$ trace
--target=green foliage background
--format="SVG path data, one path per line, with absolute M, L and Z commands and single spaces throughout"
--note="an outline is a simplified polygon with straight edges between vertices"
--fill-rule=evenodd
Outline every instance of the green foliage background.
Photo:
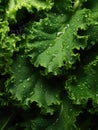
M 98 0 L 95 1 L 89 0 L 25 0 L 0 0 L 0 130 L 17 130 L 19 129 L 24 130 L 94 130 L 98 130 L 98 83 L 98 41 Z

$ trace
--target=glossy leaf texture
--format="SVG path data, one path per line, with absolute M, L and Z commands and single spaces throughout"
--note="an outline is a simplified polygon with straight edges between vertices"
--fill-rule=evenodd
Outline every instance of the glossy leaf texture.
M 57 130 L 61 129 L 64 130 L 68 129 L 73 130 L 79 130 L 79 127 L 78 129 L 75 123 L 76 123 L 76 117 L 80 114 L 81 110 L 79 107 L 80 106 L 72 105 L 73 104 L 69 103 L 69 100 L 71 103 L 71 100 L 70 100 L 65 98 L 64 100 L 60 105 L 58 111 L 57 110 L 56 115 L 54 115 L 48 119 L 45 117 L 40 117 L 40 116 L 36 118 L 35 119 L 25 123 L 20 124 L 23 126 L 24 126 L 25 130 L 33 129 L 36 130 Z M 65 100 L 66 99 L 66 102 Z
M 38 11 L 43 10 L 50 10 L 51 9 L 53 4 L 51 0 L 46 1 L 48 0 L 43 1 L 45 0 L 33 0 L 35 1 L 29 0 L 9 0 L 7 10 L 6 11 L 6 15 L 7 19 L 8 19 L 14 22 L 17 22 L 16 17 L 18 11 L 24 8 L 26 8 L 28 12 L 34 12 L 34 9 L 37 9 Z
M 21 40 L 20 39 L 18 36 L 16 36 L 13 34 L 9 36 L 8 33 L 9 33 L 9 29 L 8 22 L 6 21 L 2 21 L 4 20 L 0 19 L 0 69 L 1 73 L 5 73 L 9 67 L 9 66 L 12 62 L 12 58 L 11 58 L 13 55 L 14 51 L 17 51 L 16 43 Z
M 60 130 L 58 129 L 66 130 L 70 130 L 68 129 L 73 130 L 79 130 L 76 126 L 75 124 L 76 120 L 76 118 L 79 114 L 81 111 L 82 110 L 78 109 L 78 107 L 73 105 L 68 102 L 70 100 L 66 99 L 64 100 L 67 100 L 63 102 L 60 109 L 59 115 L 55 121 L 47 128 L 45 129 L 48 130 L 52 130 L 50 129 L 55 130 Z
M 85 64 L 84 66 L 80 66 L 73 75 L 73 76 L 70 77 L 66 83 L 65 89 L 66 88 L 68 90 L 69 96 L 73 101 L 76 104 L 82 104 L 82 105 L 87 103 L 89 99 L 91 99 L 93 103 L 93 105 L 96 104 L 98 104 L 98 79 L 97 81 L 98 73 L 98 56 L 96 51 L 92 53 L 91 54 L 91 58 L 88 58 L 88 56 L 85 56 L 84 62 Z
M 62 69 L 60 68 L 64 67 L 67 69 L 71 68 L 74 63 L 78 60 L 79 60 L 79 55 L 77 52 L 75 55 L 74 51 L 75 49 L 79 50 L 80 48 L 84 49 L 87 45 L 87 42 L 88 36 L 78 36 L 78 34 L 77 33 L 79 28 L 85 30 L 86 30 L 86 24 L 84 19 L 85 15 L 88 11 L 84 9 L 82 10 L 80 10 L 76 11 L 74 15 L 69 18 L 68 17 L 67 15 L 61 14 L 63 15 L 53 14 L 49 14 L 45 19 L 41 19 L 39 22 L 35 22 L 33 25 L 32 23 L 27 26 L 25 33 L 27 34 L 29 34 L 24 36 L 24 41 L 26 44 L 26 53 L 30 59 L 31 63 L 36 67 L 42 66 L 41 67 L 45 68 L 45 74 L 52 73 L 55 75 L 57 75 L 62 72 Z
M 12 75 L 11 79 L 13 80 L 8 80 L 7 85 L 7 89 L 12 95 L 12 99 L 14 99 L 20 103 L 16 104 L 19 105 L 25 109 L 25 108 L 29 108 L 31 103 L 36 102 L 39 107 L 41 108 L 44 113 L 49 113 L 53 114 L 54 109 L 53 106 L 58 105 L 60 104 L 60 100 L 59 96 L 60 90 L 57 88 L 59 88 L 59 84 L 52 80 L 52 81 L 47 79 L 47 78 L 42 77 L 36 70 L 33 66 L 30 65 L 28 61 L 25 57 L 24 55 L 16 55 L 15 60 L 12 66 Z
M 0 130 L 94 130 L 98 130 L 98 71 L 98 0 L 94 1 L 90 0 L 24 0 L 0 0 Z

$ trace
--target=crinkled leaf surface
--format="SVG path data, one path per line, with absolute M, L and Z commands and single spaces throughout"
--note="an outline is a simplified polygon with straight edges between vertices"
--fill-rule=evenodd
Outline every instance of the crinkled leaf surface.
M 81 67 L 77 70 L 76 71 L 75 75 L 74 75 L 70 78 L 69 79 L 66 84 L 66 89 L 68 89 L 69 95 L 69 97 L 73 100 L 75 104 L 82 104 L 87 103 L 88 99 L 90 99 L 94 102 L 92 103 L 98 104 L 98 79 L 97 81 L 98 73 L 98 56 L 95 56 L 96 52 L 94 55 L 91 53 L 91 58 L 87 58 L 89 59 L 89 63 L 87 64 L 83 67 L 83 66 Z M 87 62 L 86 60 L 85 58 L 85 62 Z
M 47 127 L 48 126 L 51 124 L 51 120 L 52 119 L 48 120 L 42 117 L 38 117 L 38 118 L 33 119 L 35 120 L 30 120 L 22 123 L 21 126 L 25 128 L 24 130 L 45 130 Z
M 96 25 L 90 26 L 86 33 L 88 34 L 89 38 L 88 43 L 89 41 L 89 45 L 86 47 L 90 48 L 96 44 L 98 43 L 98 23 L 96 21 Z
M 54 4 L 54 9 L 55 7 L 57 12 L 58 11 L 62 13 L 63 12 L 71 12 L 82 6 L 83 3 L 87 1 L 88 0 L 62 0 L 62 2 L 59 0 L 53 0 L 55 1 Z
M 9 98 L 5 91 L 5 85 L 6 77 L 4 75 L 0 75 L 0 106 L 4 106 L 8 105 L 8 103 L 9 101 L 8 102 Z
M 37 67 L 41 66 L 45 68 L 45 72 L 46 74 L 51 72 L 56 75 L 60 73 L 61 69 L 60 68 L 64 66 L 65 66 L 66 69 L 71 68 L 74 63 L 75 63 L 78 58 L 79 60 L 79 55 L 74 53 L 74 49 L 75 49 L 79 50 L 80 48 L 84 49 L 86 46 L 87 36 L 76 36 L 77 34 L 78 29 L 80 28 L 85 30 L 86 28 L 86 26 L 84 18 L 85 13 L 87 13 L 87 10 L 83 9 L 85 10 L 79 10 L 74 13 L 74 15 L 69 18 L 68 17 L 67 15 L 60 15 L 52 14 L 48 16 L 46 16 L 48 17 L 39 21 L 41 22 L 37 22 L 28 26 L 25 33 L 28 34 L 25 38 L 26 40 L 26 54 L 30 57 L 32 65 L 33 64 Z
M 59 129 L 64 130 L 78 130 L 78 129 L 75 124 L 76 120 L 76 118 L 79 114 L 81 111 L 78 107 L 73 105 L 70 102 L 69 104 L 69 99 L 64 98 L 66 99 L 63 102 L 59 107 L 60 108 L 58 112 L 57 110 L 57 113 L 55 117 L 54 115 L 47 120 L 48 119 L 44 117 L 40 117 L 36 118 L 35 119 L 28 122 L 22 124 L 22 126 L 26 127 L 25 128 L 25 130 L 31 130 L 29 129 L 38 130 L 61 130 Z
M 9 66 L 12 62 L 12 59 L 11 58 L 15 50 L 16 51 L 17 50 L 16 46 L 16 42 L 20 40 L 19 37 L 18 37 L 13 34 L 9 36 L 8 35 L 9 30 L 8 23 L 9 22 L 5 21 L 0 20 L 0 70 L 3 74 L 3 70 L 5 73 L 5 70 L 6 72 Z
M 13 70 L 12 79 L 14 80 L 10 81 L 9 80 L 9 85 L 7 87 L 8 91 L 10 91 L 12 95 L 12 99 L 17 99 L 15 100 L 20 101 L 20 105 L 24 107 L 22 108 L 28 107 L 32 102 L 36 102 L 39 107 L 41 107 L 43 112 L 50 113 L 52 114 L 53 110 L 52 105 L 59 105 L 60 103 L 59 94 L 58 83 L 56 83 L 52 80 L 53 81 L 49 80 L 49 81 L 45 78 L 41 76 L 40 75 L 33 67 L 34 66 L 30 66 L 30 65 L 26 59 L 23 55 L 17 55 L 14 62 L 12 66 L 12 72 Z
M 1 18 L 4 19 L 5 17 L 4 18 L 5 15 L 5 11 L 6 1 L 0 1 L 0 20 Z
M 24 0 L 0 0 L 0 68 L 0 130 L 19 130 L 17 129 L 26 130 L 80 130 L 91 129 L 98 130 L 98 84 L 98 51 L 97 53 L 98 44 L 98 0 L 94 1 L 90 0 Z
M 51 0 L 46 1 L 48 0 L 9 0 L 8 5 L 7 11 L 6 12 L 7 18 L 16 22 L 16 16 L 17 12 L 23 8 L 25 8 L 29 11 L 27 12 L 33 12 L 33 10 L 34 8 L 38 10 L 38 11 L 43 10 L 47 10 L 51 9 L 51 8 L 53 4 Z
M 97 11 L 98 9 L 98 0 L 94 1 L 91 0 L 87 0 L 86 7 L 87 8 L 91 9 L 93 11 Z
M 80 112 L 80 111 L 76 106 L 76 108 L 71 104 L 67 101 L 69 101 L 69 99 L 64 99 L 67 100 L 63 102 L 61 106 L 60 112 L 58 118 L 54 121 L 56 122 L 54 122 L 47 128 L 44 130 L 61 130 L 59 129 L 64 130 L 78 130 L 78 129 L 75 125 L 76 117 L 76 115 L 77 117 Z
M 56 8 L 56 10 L 62 13 L 63 12 L 67 11 L 71 11 L 73 7 L 73 3 L 76 1 L 73 2 L 73 0 L 62 0 L 62 3 L 60 0 L 56 1 L 58 0 L 55 0 L 54 4 L 54 8 Z

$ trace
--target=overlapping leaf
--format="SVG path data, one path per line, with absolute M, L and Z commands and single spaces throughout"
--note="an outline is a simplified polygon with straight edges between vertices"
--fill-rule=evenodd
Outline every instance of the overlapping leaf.
M 30 120 L 22 123 L 21 126 L 24 127 L 24 130 L 44 130 L 48 127 L 47 126 L 51 124 L 51 120 L 46 120 L 48 119 L 38 116 L 40 117 L 35 118 L 34 120 Z
M 83 60 L 85 60 L 85 62 L 89 61 L 88 65 L 87 63 L 83 68 L 83 66 L 81 67 L 77 70 L 76 71 L 75 75 L 71 76 L 71 79 L 70 77 L 66 84 L 66 89 L 68 89 L 69 95 L 69 96 L 73 101 L 76 104 L 83 104 L 87 103 L 88 99 L 91 99 L 93 102 L 93 104 L 98 104 L 98 79 L 97 81 L 98 73 L 98 56 L 94 55 L 97 53 L 93 54 L 91 52 L 91 58 L 89 57 L 90 58 L 86 57 L 88 58 Z M 87 60 L 88 59 L 90 60 Z
M 85 13 L 87 13 L 87 10 L 83 9 L 85 10 L 79 10 L 71 17 L 69 19 L 67 15 L 61 15 L 51 14 L 46 18 L 42 20 L 39 22 L 29 25 L 29 28 L 28 25 L 25 34 L 26 32 L 26 38 L 25 36 L 26 42 L 26 53 L 30 58 L 32 64 L 37 67 L 41 66 L 45 68 L 45 72 L 46 74 L 51 72 L 56 75 L 60 73 L 61 69 L 60 68 L 64 66 L 65 66 L 66 69 L 71 68 L 74 63 L 75 63 L 78 58 L 79 60 L 79 54 L 75 54 L 74 52 L 74 48 L 75 49 L 79 50 L 80 48 L 84 49 L 86 46 L 87 36 L 76 36 L 77 34 L 78 29 L 80 28 L 85 30 L 86 28 L 86 26 L 84 18 Z
M 7 18 L 14 21 L 15 23 L 16 21 L 16 17 L 17 11 L 22 10 L 20 9 L 25 8 L 29 11 L 27 12 L 33 12 L 33 10 L 34 8 L 38 10 L 38 11 L 43 10 L 47 10 L 51 9 L 51 8 L 53 4 L 51 0 L 46 1 L 48 0 L 43 1 L 45 0 L 9 0 L 8 5 L 7 12 L 6 10 Z
M 13 34 L 9 36 L 8 35 L 9 30 L 8 23 L 9 22 L 5 21 L 0 20 L 0 70 L 3 74 L 6 70 L 7 71 L 8 68 L 12 61 L 12 59 L 11 58 L 15 50 L 16 51 L 17 50 L 16 47 L 16 42 L 20 40 L 19 37 L 17 37 L 14 35 Z
M 0 0 L 0 67 L 0 130 L 14 130 L 18 129 L 31 130 L 74 130 L 91 129 L 93 128 L 97 130 L 97 119 L 96 111 L 98 114 L 98 54 L 97 50 L 98 46 L 98 4 L 98 0 L 94 1 L 90 0 L 25 0 Z M 17 36 L 14 34 L 18 28 L 21 32 L 21 35 Z M 96 119 L 94 123 L 91 120 Z M 66 85 L 64 89 L 64 81 Z M 67 72 L 66 76 L 65 78 L 65 72 Z M 66 99 L 65 96 L 65 90 L 66 92 Z M 93 102 L 89 103 L 88 100 Z M 26 23 L 23 26 L 22 23 Z M 85 110 L 82 110 L 84 106 Z M 37 21 L 36 23 L 35 18 Z
M 78 129 L 75 124 L 76 118 L 79 114 L 80 112 L 80 111 L 76 106 L 76 108 L 71 104 L 68 102 L 70 100 L 68 99 L 62 103 L 60 112 L 58 118 L 54 121 L 56 122 L 52 122 L 54 123 L 52 124 L 47 128 L 45 129 L 48 130 L 61 130 L 59 129 L 66 130 L 78 130 Z
M 59 129 L 66 130 L 80 130 L 76 127 L 75 122 L 76 124 L 76 118 L 79 114 L 81 111 L 78 107 L 73 105 L 70 102 L 69 104 L 69 99 L 64 98 L 66 99 L 66 101 L 62 101 L 64 102 L 58 107 L 60 108 L 59 111 L 58 111 L 56 116 L 53 116 L 48 119 L 45 117 L 40 117 L 40 116 L 36 118 L 35 119 L 28 122 L 22 124 L 22 126 L 26 127 L 25 128 L 25 130 L 30 130 L 28 129 L 37 130 L 61 130 Z
M 83 3 L 87 1 L 88 0 L 62 0 L 62 2 L 59 0 L 54 0 L 54 7 L 56 10 L 57 11 L 62 12 L 60 13 L 64 12 L 68 12 L 66 13 L 70 12 L 74 12 L 77 8 L 80 8 L 83 4 Z
M 12 67 L 13 74 L 12 77 L 13 80 L 11 81 L 7 81 L 9 82 L 7 88 L 7 90 L 11 92 L 12 96 L 12 99 L 16 99 L 14 100 L 21 102 L 18 105 L 22 106 L 24 108 L 28 108 L 29 106 L 32 102 L 36 102 L 39 107 L 41 107 L 42 111 L 46 113 L 53 113 L 53 109 L 52 106 L 53 104 L 56 105 L 60 104 L 59 93 L 58 84 L 56 84 L 53 80 L 52 82 L 47 80 L 46 78 L 41 77 L 37 71 L 32 67 L 30 67 L 30 65 L 27 60 L 26 60 L 24 56 L 16 56 L 14 63 Z
M 87 0 L 86 4 L 85 5 L 86 8 L 88 8 L 93 11 L 97 11 L 98 9 L 98 0 L 94 1 L 90 0 Z

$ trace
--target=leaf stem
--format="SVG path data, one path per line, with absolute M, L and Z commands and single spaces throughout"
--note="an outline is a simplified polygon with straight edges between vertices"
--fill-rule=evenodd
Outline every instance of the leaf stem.
M 10 117 L 8 117 L 8 118 L 2 126 L 0 130 L 4 130 L 11 119 L 13 115 L 12 113 Z

